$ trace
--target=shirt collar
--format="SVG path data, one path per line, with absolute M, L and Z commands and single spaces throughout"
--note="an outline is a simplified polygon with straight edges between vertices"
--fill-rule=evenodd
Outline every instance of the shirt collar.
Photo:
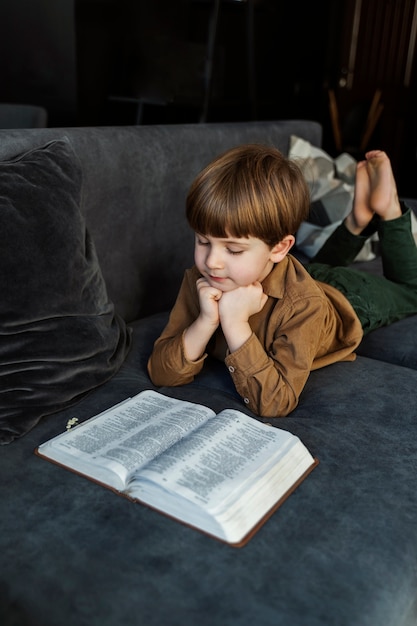
M 271 296 L 278 299 L 282 299 L 284 296 L 285 289 L 284 285 L 289 263 L 289 259 L 287 254 L 279 263 L 275 264 L 272 270 L 262 282 L 263 290 L 266 295 Z

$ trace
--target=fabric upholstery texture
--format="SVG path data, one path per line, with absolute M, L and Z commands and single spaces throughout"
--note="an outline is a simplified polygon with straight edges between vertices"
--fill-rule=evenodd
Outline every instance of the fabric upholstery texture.
M 113 305 L 109 300 L 92 241 L 86 229 L 80 209 L 82 193 L 82 174 L 80 164 L 68 140 L 61 139 L 27 152 L 11 160 L 0 163 L 0 290 L 2 297 L 0 308 L 0 378 L 0 443 L 7 443 L 28 431 L 45 414 L 57 411 L 107 380 L 118 370 L 126 355 L 129 339 L 124 321 L 115 314 Z
M 300 120 L 287 120 L 272 122 L 235 123 L 168 125 L 64 129 L 81 162 L 83 174 L 83 213 L 95 246 L 109 296 L 119 314 L 129 322 L 153 313 L 169 309 L 174 302 L 184 270 L 193 264 L 193 236 L 185 217 L 185 198 L 190 184 L 197 173 L 222 151 L 245 142 L 258 142 L 269 143 L 288 153 L 290 133 L 302 136 L 313 144 L 320 144 L 322 131 L 318 123 Z M 0 132 L 0 159 L 5 159 L 63 135 L 62 129 L 47 128 L 33 130 Z
M 77 417 L 80 421 L 146 388 L 153 388 L 144 370 L 150 348 L 168 318 L 162 314 L 133 323 L 133 346 L 126 360 L 115 376 L 96 393 L 86 396 L 77 406 L 45 419 L 25 437 L 2 450 L 1 467 L 8 480 L 0 483 L 0 498 L 11 505 L 4 508 L 0 524 L 7 532 L 0 533 L 1 572 L 0 595 L 19 626 L 47 626 L 83 624 L 94 626 L 135 626 L 139 624 L 181 626 L 192 620 L 202 626 L 226 625 L 238 626 L 415 626 L 417 615 L 416 591 L 417 533 L 417 505 L 414 480 L 417 449 L 413 412 L 409 408 L 415 400 L 416 371 L 361 357 L 352 363 L 339 363 L 312 373 L 297 409 L 287 419 L 266 421 L 297 434 L 320 461 L 319 466 L 242 550 L 229 547 L 141 505 L 132 502 L 99 485 L 33 455 L 34 447 L 64 430 L 68 418 Z M 227 406 L 245 411 L 221 362 L 210 361 L 199 379 L 183 388 L 161 388 L 161 393 L 209 405 L 217 411 Z
M 268 422 L 297 434 L 321 463 L 244 548 L 236 550 L 32 454 L 37 445 L 64 431 L 70 417 L 82 421 L 152 385 L 145 369 L 152 345 L 164 326 L 184 269 L 192 263 L 192 238 L 184 217 L 185 191 L 194 174 L 218 152 L 247 141 L 269 142 L 287 152 L 291 134 L 320 146 L 321 130 L 317 123 L 305 121 L 273 121 L 265 123 L 211 124 L 64 129 L 81 161 L 84 179 L 82 210 L 92 236 L 111 300 L 132 328 L 132 346 L 123 364 L 110 380 L 59 413 L 45 416 L 35 428 L 0 451 L 2 514 L 0 518 L 0 624 L 7 626 L 85 626 L 181 626 L 190 622 L 203 626 L 411 626 L 417 625 L 417 501 L 415 483 L 417 451 L 416 423 L 417 349 L 416 315 L 369 334 L 360 347 L 361 355 L 353 362 L 337 364 L 312 372 L 295 411 L 289 417 Z M 230 406 L 247 412 L 223 364 L 209 359 L 202 373 L 190 386 L 159 389 L 163 393 L 210 406 L 217 411 Z M 63 129 L 0 131 L 0 158 L 5 160 L 63 135 Z M 380 275 L 380 257 L 354 265 Z

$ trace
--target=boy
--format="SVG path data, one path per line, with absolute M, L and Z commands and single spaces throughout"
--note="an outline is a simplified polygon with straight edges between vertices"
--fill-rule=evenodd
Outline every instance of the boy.
M 310 201 L 308 188 L 299 167 L 274 148 L 247 144 L 230 150 L 213 161 L 195 178 L 187 198 L 187 219 L 195 234 L 195 266 L 187 271 L 168 323 L 155 345 L 148 363 L 149 374 L 154 384 L 173 386 L 189 383 L 202 369 L 207 353 L 225 361 L 237 391 L 251 411 L 263 417 L 285 416 L 295 408 L 310 371 L 341 360 L 352 360 L 364 332 L 417 312 L 417 251 L 410 227 L 410 210 L 400 206 L 389 159 L 382 151 L 371 151 L 357 167 L 355 197 L 352 212 L 324 245 L 312 263 L 305 268 L 289 253 L 295 242 L 294 234 L 308 214 Z M 377 229 L 379 233 L 385 277 L 377 277 L 344 267 L 355 258 L 366 239 Z

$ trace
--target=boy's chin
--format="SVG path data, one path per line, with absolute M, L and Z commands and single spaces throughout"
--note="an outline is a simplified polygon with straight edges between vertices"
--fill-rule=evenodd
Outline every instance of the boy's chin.
M 226 283 L 219 284 L 216 282 L 217 283 L 210 282 L 211 285 L 223 293 L 226 293 L 231 292 L 237 289 L 243 285 L 238 285 L 229 281 Z

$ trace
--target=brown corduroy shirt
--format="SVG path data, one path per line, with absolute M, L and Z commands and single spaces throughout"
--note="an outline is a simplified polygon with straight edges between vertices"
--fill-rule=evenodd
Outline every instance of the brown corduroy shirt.
M 201 276 L 196 267 L 186 271 L 178 296 L 167 325 L 156 342 L 148 364 L 149 375 L 156 386 L 176 386 L 190 383 L 203 367 L 205 358 L 209 354 L 225 362 L 237 390 L 248 408 L 258 415 L 266 417 L 278 417 L 287 415 L 297 406 L 299 397 L 311 371 L 342 360 L 355 360 L 354 351 L 361 341 L 363 334 L 359 319 L 345 296 L 332 286 L 315 281 L 301 264 L 291 255 L 287 255 L 283 261 L 276 265 L 262 284 L 268 299 L 263 309 L 248 320 L 253 332 L 250 338 L 234 353 L 229 352 L 220 326 L 207 347 L 207 352 L 197 361 L 188 360 L 184 350 L 182 337 L 185 330 L 199 315 L 199 302 L 195 281 Z

